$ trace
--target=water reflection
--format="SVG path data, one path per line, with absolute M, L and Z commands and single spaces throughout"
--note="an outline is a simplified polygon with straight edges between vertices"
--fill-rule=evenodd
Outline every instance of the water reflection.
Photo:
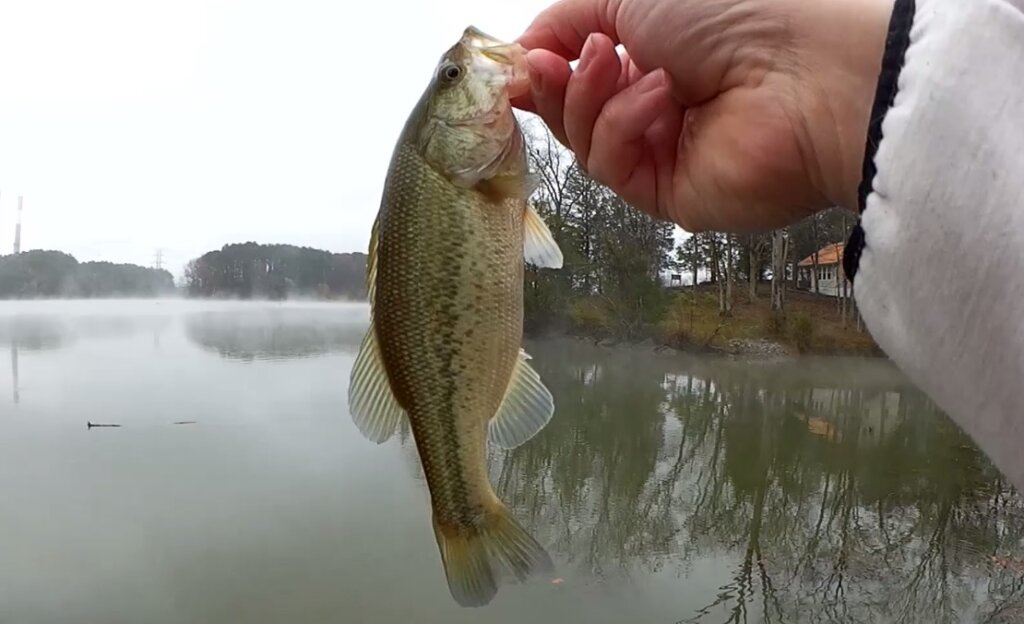
M 734 366 L 653 356 L 647 351 L 605 351 L 572 343 L 531 346 L 535 364 L 556 397 L 557 415 L 545 431 L 518 450 L 494 453 L 493 479 L 501 496 L 561 560 L 561 573 L 622 582 L 632 576 L 671 573 L 684 588 L 693 563 L 703 560 L 726 561 L 732 570 L 716 595 L 708 596 L 704 607 L 678 616 L 685 622 L 796 621 L 939 622 L 1004 621 L 1023 606 L 1024 511 L 1020 498 L 963 434 L 887 365 L 879 364 L 878 374 L 845 378 L 833 368 L 820 375 L 811 363 L 764 366 Z M 763 375 L 777 375 L 788 383 L 763 384 Z
M 283 308 L 245 311 L 215 311 L 192 314 L 185 319 L 186 335 L 190 341 L 227 359 L 244 361 L 293 359 L 315 357 L 339 352 L 356 353 L 363 338 L 367 324 L 359 319 L 335 310 L 295 309 Z
M 142 316 L 103 310 L 74 314 L 62 314 L 10 313 L 0 316 L 0 345 L 11 345 L 26 351 L 46 351 L 66 348 L 76 343 L 79 339 L 100 340 L 125 337 L 143 331 L 152 332 L 155 336 L 167 329 L 175 321 L 171 315 L 152 315 Z
M 72 332 L 66 323 L 58 317 L 42 315 L 38 316 L 12 316 L 0 316 L 0 345 L 8 345 L 15 349 L 19 348 L 28 351 L 42 351 L 56 349 L 66 346 L 73 338 Z
M 569 341 L 526 345 L 555 396 L 557 413 L 549 427 L 518 450 L 492 453 L 492 483 L 522 521 L 552 551 L 564 582 L 503 589 L 486 613 L 458 608 L 448 593 L 431 531 L 425 483 L 407 476 L 421 471 L 407 428 L 404 449 L 375 447 L 361 438 L 345 412 L 349 357 L 308 357 L 329 352 L 355 353 L 368 319 L 367 306 L 218 302 L 53 302 L 0 307 L 1 398 L 0 502 L 0 600 L 5 622 L 377 622 L 653 622 L 1017 622 L 1024 611 L 1024 512 L 1020 498 L 966 438 L 885 362 L 829 359 L 767 364 L 653 353 L 648 349 L 601 349 Z M 107 435 L 86 429 L 88 422 L 124 424 Z M 238 358 L 297 358 L 239 366 Z M 9 392 L 20 392 L 20 407 L 13 411 Z
M 19 369 L 19 359 L 21 351 L 31 352 L 56 350 L 68 345 L 73 338 L 65 324 L 55 317 L 46 315 L 40 316 L 12 316 L 0 316 L 0 345 L 8 345 L 10 352 L 11 394 L 14 405 L 19 405 L 21 401 Z
M 18 345 L 11 343 L 11 367 L 12 375 L 13 401 L 16 406 L 20 403 L 19 380 L 19 370 Z

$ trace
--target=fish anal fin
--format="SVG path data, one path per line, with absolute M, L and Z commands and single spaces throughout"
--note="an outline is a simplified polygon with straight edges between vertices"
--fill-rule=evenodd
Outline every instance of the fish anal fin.
M 348 396 L 349 410 L 354 423 L 364 437 L 378 444 L 383 443 L 391 437 L 399 426 L 405 414 L 394 395 L 382 361 L 374 327 L 372 323 L 363 340 L 351 372 Z
M 509 510 L 499 502 L 483 516 L 480 523 L 471 527 L 444 525 L 434 516 L 434 529 L 451 596 L 463 607 L 479 607 L 488 604 L 496 594 L 500 582 L 508 576 L 522 583 L 533 575 L 553 572 L 554 565 L 546 550 L 513 518 Z
M 521 445 L 541 431 L 551 420 L 554 410 L 553 397 L 541 380 L 539 375 L 528 363 L 530 356 L 521 349 L 504 397 L 495 415 L 489 423 L 489 439 L 497 446 L 508 449 Z
M 528 204 L 524 216 L 524 257 L 526 262 L 541 268 L 561 268 L 563 264 L 563 255 L 557 243 L 554 239 L 548 227 L 532 205 Z

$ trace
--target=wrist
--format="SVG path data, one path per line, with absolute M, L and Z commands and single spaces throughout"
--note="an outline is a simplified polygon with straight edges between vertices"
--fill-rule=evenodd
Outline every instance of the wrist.
M 820 75 L 821 129 L 832 128 L 815 136 L 812 152 L 818 155 L 821 192 L 831 204 L 858 211 L 858 192 L 864 173 L 864 160 L 872 115 L 895 0 L 858 0 L 856 1 L 831 3 L 827 17 L 813 30 L 812 43 L 815 49 L 807 58 L 812 59 L 812 75 Z

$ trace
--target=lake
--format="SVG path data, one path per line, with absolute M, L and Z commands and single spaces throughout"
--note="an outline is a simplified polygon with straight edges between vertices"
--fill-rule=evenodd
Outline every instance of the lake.
M 426 485 L 408 432 L 378 447 L 360 436 L 346 412 L 348 375 L 368 320 L 368 306 L 354 304 L 165 301 L 1 302 L 0 310 L 0 622 L 11 624 L 445 622 L 678 623 L 685 622 L 1020 622 L 1024 609 L 1024 507 L 1020 498 L 970 441 L 887 361 L 834 358 L 745 361 L 563 340 L 526 343 L 534 365 L 554 395 L 557 410 L 551 425 L 519 449 L 491 452 L 492 484 L 522 523 L 548 548 L 558 567 L 552 577 L 504 587 L 484 609 L 460 609 L 449 595 L 432 530 Z

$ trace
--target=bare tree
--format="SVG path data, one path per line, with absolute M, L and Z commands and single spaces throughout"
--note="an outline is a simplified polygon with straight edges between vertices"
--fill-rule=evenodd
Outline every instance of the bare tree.
M 820 247 L 821 249 L 818 227 L 819 218 L 817 213 L 812 218 L 811 222 L 812 226 L 812 240 L 813 244 L 812 265 L 812 282 L 814 286 L 814 290 L 815 294 L 820 294 L 818 274 L 819 262 L 818 264 Z
M 731 314 L 733 306 L 734 296 L 735 270 L 735 263 L 733 251 L 733 236 L 729 233 L 726 237 L 726 248 L 725 261 L 726 279 L 724 309 L 722 311 L 727 315 Z
M 746 248 L 747 255 L 748 269 L 747 273 L 749 291 L 748 298 L 751 303 L 757 299 L 757 285 L 760 279 L 766 254 L 770 252 L 771 239 L 770 235 L 760 235 L 749 235 Z
M 773 231 L 772 248 L 772 301 L 771 308 L 779 314 L 784 313 L 784 308 L 786 284 L 785 274 L 788 254 L 789 242 L 786 227 Z
M 556 222 L 560 223 L 564 220 L 565 212 L 569 207 L 568 193 L 574 160 L 547 130 L 542 127 L 537 129 L 537 121 L 524 125 L 524 133 L 527 139 L 526 148 L 532 171 L 538 178 L 538 191 L 545 201 L 549 202 L 556 218 Z

